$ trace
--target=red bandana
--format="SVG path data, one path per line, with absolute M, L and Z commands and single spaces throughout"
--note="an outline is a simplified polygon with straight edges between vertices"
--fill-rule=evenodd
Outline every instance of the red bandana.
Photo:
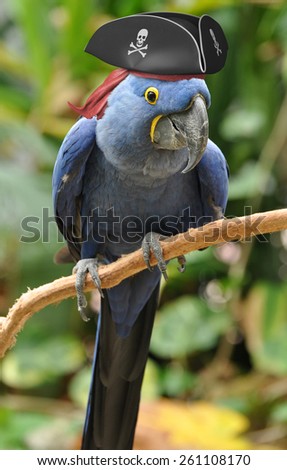
M 155 79 L 167 81 L 175 81 L 194 78 L 204 79 L 204 75 L 159 75 L 140 72 L 136 72 L 121 68 L 118 68 L 111 72 L 101 85 L 90 95 L 82 107 L 75 106 L 69 102 L 69 106 L 80 115 L 89 119 L 96 116 L 99 121 L 103 116 L 107 105 L 107 101 L 110 94 L 117 85 L 127 77 L 130 73 L 139 77 Z

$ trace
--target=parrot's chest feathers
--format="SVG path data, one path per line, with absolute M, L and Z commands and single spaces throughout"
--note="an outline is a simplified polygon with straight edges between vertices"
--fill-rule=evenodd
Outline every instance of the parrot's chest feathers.
M 182 170 L 186 163 L 187 159 L 187 149 L 183 149 L 181 150 L 172 151 L 170 150 L 154 150 L 147 154 L 147 155 L 143 162 L 142 166 L 139 170 L 139 176 L 142 172 L 142 174 L 147 180 L 145 184 L 148 185 L 154 186 L 162 179 L 168 178 L 176 174 Z
M 85 178 L 85 192 L 88 196 L 89 211 L 97 207 L 102 211 L 106 211 L 112 208 L 119 217 L 134 216 L 144 218 L 154 215 L 164 216 L 168 214 L 175 215 L 179 214 L 183 206 L 189 205 L 197 192 L 197 179 L 193 171 L 186 175 L 180 171 L 185 164 L 184 151 L 156 151 L 149 154 L 141 166 L 131 164 L 130 169 L 120 170 L 108 162 L 105 157 L 89 160 Z M 96 159 L 97 169 L 94 168 Z M 133 162 L 137 159 L 133 157 Z
M 147 143 L 144 138 L 139 137 L 139 146 L 126 145 L 117 147 L 111 145 L 105 149 L 105 152 L 98 150 L 95 156 L 97 162 L 97 172 L 100 163 L 107 173 L 121 179 L 131 186 L 136 185 L 140 187 L 153 187 L 162 185 L 162 181 L 182 171 L 186 166 L 189 156 L 189 151 L 187 147 L 175 150 L 159 149 L 154 148 L 149 141 Z
M 93 214 L 93 227 L 96 232 L 101 232 L 102 236 L 107 242 L 110 252 L 117 256 L 133 251 L 141 245 L 142 240 L 146 233 L 153 231 L 167 235 L 171 235 L 186 230 L 187 226 L 193 226 L 191 215 L 197 216 L 200 212 L 198 192 L 198 181 L 195 171 L 188 174 L 177 173 L 167 178 L 159 178 L 152 181 L 149 176 L 140 175 L 123 175 L 110 165 L 105 166 L 95 172 L 90 167 L 86 173 L 85 184 L 87 199 L 83 206 L 84 214 Z M 140 183 L 148 178 L 150 183 L 146 186 Z

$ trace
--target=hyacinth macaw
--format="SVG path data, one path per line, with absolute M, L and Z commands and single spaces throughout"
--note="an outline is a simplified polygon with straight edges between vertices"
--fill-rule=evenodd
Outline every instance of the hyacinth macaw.
M 158 298 L 161 273 L 166 276 L 166 264 L 162 256 L 159 237 L 175 234 L 223 216 L 227 201 L 228 173 L 226 161 L 221 151 L 208 137 L 208 119 L 206 110 L 210 104 L 210 95 L 203 77 L 161 77 L 136 74 L 117 68 L 107 80 L 114 83 L 105 100 L 101 93 L 90 99 L 98 99 L 99 107 L 85 114 L 82 108 L 81 116 L 66 136 L 58 154 L 53 176 L 53 194 L 56 219 L 60 230 L 66 238 L 69 250 L 75 262 L 77 300 L 80 313 L 86 319 L 86 301 L 83 290 L 86 273 L 90 273 L 102 296 L 97 331 L 92 378 L 82 444 L 83 449 L 132 449 L 140 397 L 140 393 Z M 97 269 L 101 262 L 108 263 L 141 247 L 148 269 L 122 282 L 117 286 L 102 292 Z M 158 267 L 150 270 L 149 257 L 153 251 L 158 261 Z

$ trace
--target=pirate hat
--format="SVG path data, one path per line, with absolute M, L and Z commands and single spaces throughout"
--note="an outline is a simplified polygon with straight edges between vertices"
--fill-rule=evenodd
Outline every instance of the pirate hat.
M 85 51 L 110 64 L 130 70 L 147 73 L 160 74 L 201 74 L 218 72 L 224 66 L 227 54 L 228 46 L 224 33 L 221 27 L 214 19 L 207 15 L 199 17 L 187 14 L 163 12 L 151 12 L 124 17 L 107 23 L 100 27 L 94 34 L 87 45 Z

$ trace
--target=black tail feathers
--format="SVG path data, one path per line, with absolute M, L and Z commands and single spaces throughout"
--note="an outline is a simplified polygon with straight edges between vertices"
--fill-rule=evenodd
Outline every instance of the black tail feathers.
M 134 325 L 130 334 L 127 338 L 122 338 L 117 335 L 111 313 L 107 295 L 102 299 L 100 329 L 97 343 L 96 360 L 94 368 L 82 444 L 82 449 L 94 449 L 117 450 L 132 449 L 140 398 L 141 387 L 148 353 L 151 334 L 158 301 L 159 289 L 159 283 L 140 313 Z

